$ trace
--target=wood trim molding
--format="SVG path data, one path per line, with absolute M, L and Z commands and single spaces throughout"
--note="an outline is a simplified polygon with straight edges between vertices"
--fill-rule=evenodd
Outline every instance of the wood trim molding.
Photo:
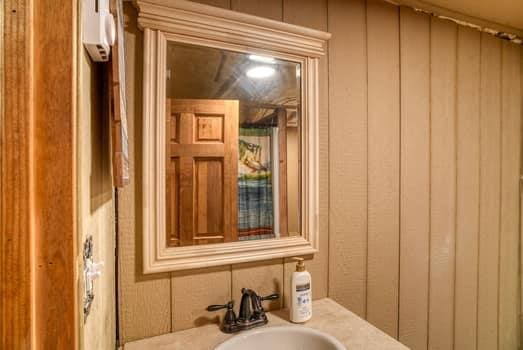
M 1 95 L 0 100 L 1 156 L 0 187 L 1 205 L 0 224 L 1 229 L 0 238 L 0 349 L 30 349 L 35 345 L 32 333 L 34 321 L 33 313 L 32 270 L 32 221 L 31 154 L 32 124 L 31 102 L 32 92 L 31 88 L 32 70 L 31 24 L 33 4 L 30 0 L 8 0 L 0 6 L 0 23 L 1 27 L 0 44 Z
M 77 56 L 77 1 L 39 0 L 35 2 L 34 17 L 34 146 L 33 150 L 34 166 L 34 202 L 35 293 L 36 333 L 38 349 L 75 349 L 77 345 L 78 322 L 77 317 L 77 286 L 75 273 L 76 261 L 76 160 L 76 136 Z
M 78 324 L 77 319 L 75 262 L 76 258 L 75 159 L 76 76 L 76 2 L 47 0 L 6 0 L 1 6 L 0 15 L 4 41 L 2 55 L 2 99 L 0 196 L 1 200 L 0 233 L 0 349 L 77 349 Z
M 313 30 L 181 0 L 139 0 L 135 2 L 139 9 L 139 24 L 144 30 L 143 177 L 143 273 L 155 273 L 302 255 L 313 254 L 319 250 L 319 132 L 319 69 L 318 65 L 319 57 L 325 53 L 326 40 L 331 37 L 329 33 Z M 165 223 L 165 122 L 165 68 L 165 59 L 167 40 L 243 52 L 261 52 L 277 58 L 294 61 L 301 64 L 303 114 L 302 112 L 301 149 L 301 235 L 277 239 L 273 239 L 178 247 L 168 247 Z
M 134 2 L 139 11 L 138 24 L 141 29 L 147 28 L 160 31 L 180 34 L 196 38 L 204 38 L 220 42 L 237 44 L 253 48 L 258 48 L 286 53 L 312 57 L 318 57 L 324 55 L 326 50 L 325 46 L 326 42 L 330 37 L 330 33 L 303 27 L 233 11 L 184 0 L 135 0 Z

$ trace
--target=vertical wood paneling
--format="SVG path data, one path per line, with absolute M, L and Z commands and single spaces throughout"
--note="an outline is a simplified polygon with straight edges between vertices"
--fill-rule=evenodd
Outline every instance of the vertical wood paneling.
M 231 10 L 268 18 L 281 21 L 283 18 L 283 5 L 282 0 L 231 0 Z
M 367 239 L 367 59 L 366 36 L 366 6 L 364 1 L 329 0 L 329 30 L 332 34 L 329 47 L 329 147 L 332 152 L 329 158 L 329 182 L 331 190 L 329 200 L 329 226 L 330 230 L 329 251 L 329 296 L 361 317 L 366 317 Z
M 367 319 L 372 323 L 392 336 L 397 337 L 398 315 L 399 253 L 399 167 L 400 132 L 399 57 L 399 11 L 398 7 L 379 1 L 368 1 L 367 6 L 368 83 L 368 251 L 367 308 Z
M 331 32 L 328 59 L 322 59 L 320 65 L 320 252 L 305 263 L 313 275 L 314 297 L 329 296 L 415 349 L 475 349 L 496 349 L 498 322 L 501 348 L 512 347 L 514 323 L 514 247 L 514 197 L 516 163 L 516 111 L 521 92 L 516 92 L 517 54 L 503 48 L 503 92 L 501 88 L 501 40 L 485 34 L 480 52 L 480 33 L 405 9 L 401 9 L 378 1 L 344 0 L 197 0 L 201 2 Z M 120 286 L 122 335 L 123 342 L 170 331 L 172 322 L 175 330 L 217 321 L 215 314 L 203 311 L 208 304 L 225 302 L 232 297 L 238 302 L 240 289 L 248 286 L 265 294 L 282 287 L 284 300 L 288 300 L 290 275 L 295 270 L 295 263 L 276 260 L 146 277 L 141 274 L 141 217 L 135 215 L 141 205 L 141 177 L 140 120 L 141 37 L 140 31 L 127 27 L 127 44 L 130 112 L 131 156 L 135 182 L 121 192 L 119 210 L 121 238 Z M 135 10 L 126 5 L 127 16 Z
M 478 350 L 484 350 L 496 349 L 498 345 L 498 303 L 499 259 L 500 200 L 500 188 L 501 122 L 500 87 L 501 77 L 501 46 L 499 40 L 488 34 L 481 34 L 481 46 L 480 137 L 480 149 L 481 153 L 480 170 L 480 220 L 479 243 L 479 274 L 478 297 Z
M 232 265 L 232 298 L 236 301 L 236 305 L 240 305 L 241 295 L 241 289 L 244 288 L 252 289 L 261 296 L 266 296 L 273 293 L 280 293 L 280 299 L 269 302 L 263 302 L 265 309 L 273 310 L 282 308 L 283 302 L 283 274 L 283 259 L 275 259 L 275 260 Z
M 197 270 L 177 272 L 172 272 L 172 284 L 171 288 L 173 311 L 171 315 L 172 319 L 172 331 L 178 331 L 211 323 L 219 323 L 219 317 L 223 312 L 206 312 L 206 306 L 213 304 L 226 304 L 231 298 L 231 273 L 230 266 L 217 267 Z
M 478 259 L 479 203 L 479 102 L 480 70 L 480 32 L 469 28 L 458 27 L 457 66 L 457 121 L 456 125 L 457 139 L 457 173 L 456 222 L 456 258 L 455 303 L 454 349 L 476 349 L 477 303 L 477 282 L 478 274 L 477 265 Z
M 34 2 L 7 0 L 0 5 L 0 159 L 0 349 L 30 349 L 35 347 L 35 341 L 31 333 L 35 319 L 31 312 L 33 302 L 31 263 L 31 247 L 33 243 L 31 222 L 31 174 L 32 170 L 31 151 L 33 134 L 31 130 L 32 118 L 31 107 L 32 85 L 31 81 L 33 73 L 29 64 L 33 58 L 30 36 Z
M 454 263 L 456 175 L 455 142 L 456 134 L 455 126 L 456 58 L 456 25 L 450 22 L 431 18 L 431 157 L 431 200 L 430 223 L 431 236 L 430 243 L 429 319 L 429 349 L 452 349 L 453 344 L 454 288 Z
M 427 345 L 428 286 L 429 260 L 430 166 L 430 82 L 429 78 L 430 70 L 429 64 L 430 48 L 430 18 L 426 15 L 415 13 L 412 9 L 401 8 L 400 17 L 401 83 L 401 166 L 400 265 L 399 340 L 413 349 L 423 349 Z
M 319 184 L 319 229 L 320 235 L 319 242 L 320 250 L 313 259 L 307 262 L 307 268 L 312 275 L 313 283 L 313 299 L 326 297 L 328 293 L 328 268 L 329 246 L 329 221 L 328 217 L 329 195 L 329 140 L 328 89 L 328 57 L 321 57 L 319 64 Z M 327 0 L 284 0 L 283 15 L 283 21 L 292 24 L 310 27 L 321 30 L 327 30 Z M 284 270 L 284 280 L 287 287 L 285 294 L 290 296 L 290 284 L 291 274 L 295 269 L 296 262 L 286 262 Z
M 76 280 L 79 276 L 76 267 L 77 232 L 76 183 L 75 175 L 77 142 L 76 138 L 77 98 L 77 63 L 76 56 L 78 41 L 76 33 L 77 13 L 76 3 L 72 1 L 58 2 L 51 0 L 35 1 L 31 12 L 30 41 L 34 54 L 33 63 L 26 62 L 32 69 L 32 99 L 34 113 L 31 128 L 35 132 L 31 136 L 32 193 L 31 208 L 34 212 L 31 219 L 34 240 L 32 249 L 33 287 L 32 314 L 36 316 L 33 331 L 37 338 L 36 349 L 72 349 L 78 344 L 78 330 L 80 319 L 77 302 Z M 60 63 L 56 64 L 56 57 L 61 57 Z M 9 15 L 14 14 L 7 8 Z
M 502 149 L 501 162 L 501 207 L 499 285 L 499 348 L 508 350 L 518 348 L 520 338 L 519 319 L 519 313 L 517 308 L 518 302 L 519 241 L 519 187 L 521 131 L 521 73 L 519 64 L 520 58 L 520 47 L 507 42 L 502 42 L 502 74 L 501 97 L 502 101 L 501 130 L 501 145 Z
M 283 0 L 283 20 L 284 22 L 316 29 L 318 30 L 327 31 L 327 6 L 328 0 Z M 328 99 L 324 100 L 326 107 L 328 104 Z M 326 61 L 326 59 L 321 61 Z

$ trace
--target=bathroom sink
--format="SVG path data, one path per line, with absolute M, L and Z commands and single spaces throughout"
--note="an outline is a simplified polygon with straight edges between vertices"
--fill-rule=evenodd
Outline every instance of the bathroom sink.
M 274 326 L 270 327 L 260 328 L 241 333 L 218 345 L 214 350 L 309 350 L 347 350 L 337 339 L 327 334 L 317 330 L 300 326 Z

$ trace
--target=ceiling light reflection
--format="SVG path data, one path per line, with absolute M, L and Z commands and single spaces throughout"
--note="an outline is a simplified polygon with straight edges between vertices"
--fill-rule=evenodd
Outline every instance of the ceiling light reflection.
M 271 76 L 275 74 L 275 69 L 271 67 L 267 66 L 256 66 L 247 70 L 246 75 L 251 78 L 257 79 L 266 78 Z

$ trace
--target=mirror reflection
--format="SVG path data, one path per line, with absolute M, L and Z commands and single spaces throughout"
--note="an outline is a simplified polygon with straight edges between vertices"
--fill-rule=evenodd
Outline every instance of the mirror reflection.
M 168 246 L 180 246 L 273 238 L 300 235 L 300 106 L 301 84 L 299 63 L 262 55 L 231 51 L 168 41 L 166 55 L 166 221 Z

